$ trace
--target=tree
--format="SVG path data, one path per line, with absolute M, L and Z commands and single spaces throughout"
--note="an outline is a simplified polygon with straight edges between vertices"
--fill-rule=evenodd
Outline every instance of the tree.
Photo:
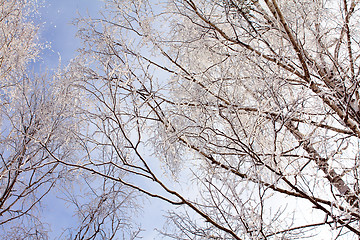
M 360 236 L 359 223 L 359 152 L 360 124 L 358 80 L 359 76 L 358 1 L 333 1 L 225 0 L 219 1 L 197 0 L 147 1 L 127 1 L 107 0 L 102 19 L 81 19 L 77 22 L 84 45 L 76 71 L 84 74 L 73 82 L 86 100 L 78 117 L 89 125 L 87 130 L 78 134 L 88 155 L 80 163 L 73 166 L 137 190 L 147 195 L 184 208 L 179 212 L 170 212 L 168 220 L 175 228 L 162 232 L 166 236 L 179 239 L 287 239 L 313 236 L 324 231 L 334 238 Z M 154 158 L 166 166 L 165 171 L 173 180 L 166 179 L 156 165 Z M 124 173 L 131 174 L 131 178 L 118 177 Z M 183 179 L 190 174 L 191 178 Z
M 25 71 L 30 61 L 34 61 L 38 54 L 41 45 L 37 42 L 37 28 L 30 22 L 26 20 L 33 6 L 31 1 L 1 1 L 0 27 L 1 31 L 0 43 L 1 59 L 0 65 L 1 87 L 1 108 L 0 182 L 0 222 L 2 238 L 10 239 L 19 238 L 25 238 L 26 234 L 35 238 L 41 237 L 43 233 L 43 227 L 33 213 L 35 207 L 53 185 L 53 179 L 48 174 L 56 168 L 57 163 L 47 164 L 47 158 L 32 139 L 43 134 L 42 138 L 51 137 L 47 132 L 39 131 L 40 125 L 46 125 L 47 119 L 39 119 L 46 115 L 40 113 L 48 112 L 43 98 L 46 94 L 41 85 L 41 78 L 35 77 L 36 81 L 32 82 L 29 75 Z
M 33 22 L 33 18 L 39 5 L 34 1 L 28 0 L 0 0 L 0 152 L 0 239 L 49 239 L 51 227 L 51 222 L 47 222 L 42 213 L 46 210 L 46 199 L 50 193 L 54 196 L 56 191 L 62 191 L 64 200 L 64 205 L 73 206 L 74 214 L 79 216 L 78 222 L 73 221 L 59 238 L 77 239 L 114 238 L 117 231 L 121 230 L 125 233 L 131 222 L 124 215 L 124 210 L 133 207 L 135 194 L 123 189 L 118 183 L 109 183 L 96 177 L 91 177 L 91 173 L 79 173 L 55 160 L 65 161 L 70 164 L 77 160 L 77 155 L 81 155 L 74 133 L 77 128 L 81 128 L 81 123 L 74 122 L 77 106 L 77 91 L 71 88 L 70 81 L 66 77 L 73 77 L 69 74 L 65 76 L 66 69 L 36 73 L 31 68 L 30 63 L 37 60 L 43 45 L 38 39 L 38 27 Z M 94 182 L 90 185 L 86 185 L 90 179 Z M 134 234 L 138 234 L 139 230 L 135 230 Z M 133 232 L 128 232 L 130 237 Z

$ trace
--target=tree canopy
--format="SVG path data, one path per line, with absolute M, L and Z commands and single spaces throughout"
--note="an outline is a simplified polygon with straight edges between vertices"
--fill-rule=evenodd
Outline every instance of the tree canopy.
M 78 207 L 81 224 L 68 235 L 73 239 L 136 238 L 141 236 L 139 229 L 134 228 L 126 213 L 137 207 L 141 197 L 158 198 L 169 206 L 166 226 L 158 232 L 166 239 L 289 239 L 326 237 L 330 239 L 352 239 L 360 234 L 359 217 L 359 142 L 360 136 L 359 55 L 359 2 L 354 0 L 332 1 L 282 0 L 172 0 L 168 1 L 106 0 L 100 18 L 78 18 L 75 22 L 79 30 L 78 35 L 83 44 L 78 56 L 58 76 L 53 93 L 49 98 L 37 97 L 49 107 L 26 100 L 33 89 L 22 80 L 17 86 L 26 94 L 19 101 L 19 106 L 10 110 L 21 115 L 22 122 L 12 125 L 16 130 L 18 144 L 3 152 L 1 171 L 9 175 L 18 173 L 25 164 L 25 158 L 34 159 L 51 174 L 44 174 L 55 184 L 59 175 L 53 175 L 53 167 L 67 173 L 64 182 L 81 177 L 89 184 L 90 201 L 69 190 L 70 201 Z M 1 191 L 2 196 L 11 196 L 9 187 Z M 0 215 L 3 222 L 11 219 L 5 215 Z M 10 177 L 3 177 L 10 187 Z M 13 183 L 21 183 L 15 176 Z M 21 104 L 29 106 L 26 112 Z M 0 148 L 6 148 L 5 139 Z

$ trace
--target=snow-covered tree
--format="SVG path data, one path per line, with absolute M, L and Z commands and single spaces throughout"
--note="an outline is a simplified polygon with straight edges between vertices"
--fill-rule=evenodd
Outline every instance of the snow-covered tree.
M 359 171 L 360 108 L 359 87 L 360 62 L 359 55 L 359 2 L 354 0 L 333 1 L 321 0 L 282 0 L 175 0 L 165 1 L 107 0 L 102 19 L 84 19 L 77 22 L 84 45 L 77 70 L 83 73 L 75 85 L 84 93 L 81 120 L 88 123 L 88 130 L 78 137 L 85 142 L 83 146 L 89 153 L 86 159 L 78 163 L 78 167 L 115 182 L 126 185 L 147 195 L 184 208 L 168 213 L 169 224 L 162 234 L 175 239 L 288 239 L 325 234 L 326 238 L 350 238 L 360 235 L 359 216 Z M 159 161 L 170 180 L 164 176 L 158 165 Z M 129 178 L 118 177 L 125 172 L 133 177 Z
M 66 157 L 71 148 L 67 146 L 69 128 L 71 124 L 69 117 L 72 113 L 65 101 L 69 95 L 63 85 L 56 85 L 61 79 L 56 75 L 52 76 L 40 73 L 35 73 L 29 68 L 29 64 L 37 59 L 42 46 L 38 40 L 38 28 L 32 21 L 37 5 L 35 1 L 19 0 L 1 0 L 0 5 L 0 111 L 0 229 L 0 239 L 46 239 L 48 227 L 41 219 L 41 209 L 40 204 L 42 200 L 54 186 L 56 181 L 60 179 L 61 172 L 58 168 L 59 164 L 50 158 L 48 150 L 60 158 Z M 46 150 L 41 144 L 47 145 Z
M 37 9 L 42 2 L 27 0 L 0 0 L 0 239 L 49 239 L 49 237 L 56 237 L 56 233 L 48 234 L 53 230 L 60 234 L 59 239 L 113 239 L 119 230 L 125 237 L 134 237 L 138 235 L 140 230 L 130 226 L 128 214 L 136 209 L 133 199 L 136 194 L 126 189 L 121 184 L 94 176 L 89 172 L 80 172 L 72 167 L 85 154 L 77 137 L 84 129 L 86 125 L 81 122 L 76 122 L 77 106 L 81 99 L 81 93 L 72 86 L 73 80 L 78 78 L 79 73 L 70 69 L 52 70 L 45 72 L 34 72 L 32 64 L 38 64 L 39 54 L 44 47 L 44 43 L 39 42 L 39 26 L 34 23 L 38 16 Z M 55 222 L 48 222 L 44 214 L 48 209 L 54 207 L 47 199 L 49 195 L 56 195 L 64 200 L 63 208 L 71 208 L 74 212 L 74 219 L 63 229 L 54 229 L 51 225 Z M 129 229 L 136 229 L 125 233 Z

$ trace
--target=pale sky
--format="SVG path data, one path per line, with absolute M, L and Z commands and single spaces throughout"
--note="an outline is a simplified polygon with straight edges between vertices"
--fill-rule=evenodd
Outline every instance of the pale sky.
M 74 18 L 80 15 L 85 16 L 90 15 L 95 17 L 103 4 L 101 0 L 44 0 L 45 4 L 39 11 L 40 37 L 40 41 L 50 43 L 51 48 L 44 50 L 41 54 L 41 59 L 33 67 L 38 70 L 51 69 L 56 69 L 59 64 L 59 60 L 61 57 L 61 66 L 63 67 L 69 64 L 70 60 L 76 56 L 76 49 L 81 46 L 79 39 L 75 39 L 76 27 L 71 24 Z M 72 222 L 76 220 L 71 209 L 66 206 L 63 201 L 59 200 L 54 194 L 49 194 L 45 200 L 45 206 L 48 208 L 43 212 L 47 220 L 51 225 L 52 232 L 49 234 L 51 239 L 58 237 L 63 232 L 64 228 L 68 227 Z M 140 224 L 145 231 L 140 235 L 145 239 L 160 239 L 159 235 L 154 229 L 156 228 L 161 229 L 164 223 L 162 216 L 166 208 L 166 204 L 158 200 L 156 201 L 145 201 L 139 205 L 144 205 L 143 213 L 133 219 Z

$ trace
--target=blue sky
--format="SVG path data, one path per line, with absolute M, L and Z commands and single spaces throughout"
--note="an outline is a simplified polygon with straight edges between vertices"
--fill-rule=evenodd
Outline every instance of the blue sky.
M 80 40 L 75 38 L 76 32 L 76 27 L 71 24 L 72 20 L 80 15 L 90 14 L 95 15 L 101 7 L 102 3 L 100 0 L 45 0 L 39 11 L 38 23 L 40 27 L 39 37 L 41 42 L 48 47 L 43 50 L 40 55 L 40 59 L 35 64 L 35 70 L 40 71 L 45 69 L 54 70 L 59 66 L 59 61 L 61 58 L 61 66 L 63 67 L 69 64 L 70 60 L 76 56 L 76 49 L 81 46 Z M 45 205 L 46 209 L 43 213 L 47 221 L 51 227 L 50 239 L 54 239 L 60 235 L 67 227 L 71 226 L 76 219 L 72 210 L 61 200 L 56 196 L 56 192 L 52 191 L 45 199 Z
M 38 62 L 34 64 L 35 69 L 41 70 L 48 69 L 53 70 L 59 66 L 59 60 L 61 57 L 61 66 L 63 67 L 69 64 L 70 60 L 76 56 L 76 49 L 81 47 L 80 40 L 75 38 L 76 32 L 76 27 L 71 24 L 74 18 L 87 15 L 96 16 L 103 3 L 99 0 L 44 0 L 44 6 L 39 9 L 40 41 L 44 43 L 49 43 L 50 48 L 44 49 Z M 59 199 L 54 195 L 47 196 L 45 205 L 48 207 L 44 213 L 51 226 L 52 233 L 50 233 L 51 239 L 58 237 L 69 224 L 75 220 L 72 210 L 66 206 L 64 202 Z M 154 228 L 162 229 L 164 221 L 162 217 L 166 208 L 166 204 L 158 200 L 154 201 L 149 201 L 145 200 L 142 205 L 144 206 L 143 213 L 133 219 L 137 222 L 141 224 L 142 228 L 146 230 L 140 235 L 145 239 L 160 239 Z
M 56 68 L 59 62 L 59 58 L 61 55 L 61 65 L 67 65 L 72 58 L 76 55 L 76 50 L 80 45 L 80 41 L 75 38 L 76 28 L 72 23 L 73 19 L 81 15 L 84 16 L 89 15 L 96 16 L 103 3 L 99 0 L 45 0 L 44 6 L 39 10 L 40 16 L 40 41 L 50 43 L 51 49 L 45 49 L 41 55 L 41 62 L 47 67 L 52 68 Z

